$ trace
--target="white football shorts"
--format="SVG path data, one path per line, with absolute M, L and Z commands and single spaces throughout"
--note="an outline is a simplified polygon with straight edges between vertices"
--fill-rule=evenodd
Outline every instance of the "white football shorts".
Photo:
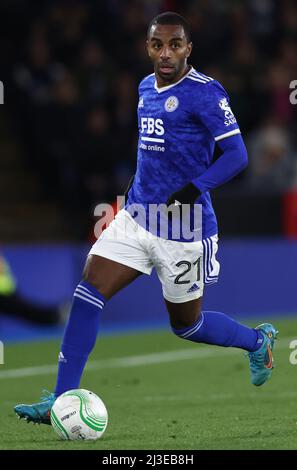
M 150 275 L 155 266 L 158 277 L 162 285 L 163 295 L 166 300 L 175 303 L 183 303 L 201 297 L 203 293 L 204 285 L 211 284 L 217 282 L 220 268 L 220 263 L 215 259 L 218 248 L 218 235 L 200 241 L 190 242 L 182 242 L 169 240 L 155 236 L 136 223 L 129 213 L 124 208 L 117 213 L 115 218 L 102 233 L 90 250 L 89 255 L 98 255 L 128 266 L 143 273 Z

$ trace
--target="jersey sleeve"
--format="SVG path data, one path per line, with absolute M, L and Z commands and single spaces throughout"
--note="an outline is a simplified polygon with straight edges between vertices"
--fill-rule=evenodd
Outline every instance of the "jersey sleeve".
M 215 141 L 219 141 L 230 136 L 241 133 L 235 117 L 231 109 L 229 101 L 229 96 L 221 84 L 214 80 L 198 88 L 199 92 L 193 93 L 192 100 L 194 107 L 194 114 L 210 132 Z

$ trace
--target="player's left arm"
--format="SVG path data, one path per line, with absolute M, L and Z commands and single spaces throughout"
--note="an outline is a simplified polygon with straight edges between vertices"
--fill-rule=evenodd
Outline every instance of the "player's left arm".
M 240 133 L 220 140 L 217 144 L 222 152 L 222 155 L 201 175 L 197 178 L 193 180 L 193 184 L 198 188 L 201 193 L 214 189 L 232 179 L 246 167 L 248 163 L 248 156 L 246 147 Z
M 213 163 L 209 167 L 205 172 L 171 195 L 167 201 L 167 206 L 177 201 L 183 204 L 192 204 L 199 198 L 202 193 L 212 190 L 230 180 L 243 170 L 247 166 L 248 162 L 247 150 L 242 138 L 238 125 L 229 105 L 229 98 L 222 86 L 216 82 L 205 86 L 209 87 L 202 96 L 203 104 L 200 100 L 200 109 L 199 118 L 211 134 L 222 152 L 222 155 Z

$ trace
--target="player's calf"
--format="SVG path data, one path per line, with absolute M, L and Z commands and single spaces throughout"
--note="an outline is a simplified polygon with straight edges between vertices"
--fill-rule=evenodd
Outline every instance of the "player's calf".
M 174 333 L 182 339 L 187 339 L 194 342 L 209 344 L 226 347 L 235 347 L 243 349 L 250 352 L 256 351 L 263 342 L 263 335 L 261 331 L 257 329 L 247 327 L 220 312 L 203 311 L 195 323 L 185 328 L 180 329 L 172 328 Z
M 93 286 L 107 301 L 116 293 L 128 285 L 138 277 L 142 273 L 130 267 L 107 258 L 95 255 L 90 255 L 87 260 L 83 275 L 83 280 Z
M 201 297 L 187 302 L 179 303 L 174 303 L 169 301 L 165 299 L 166 306 L 170 317 L 170 323 L 172 328 L 174 332 L 181 329 L 190 328 L 199 320 L 201 313 Z

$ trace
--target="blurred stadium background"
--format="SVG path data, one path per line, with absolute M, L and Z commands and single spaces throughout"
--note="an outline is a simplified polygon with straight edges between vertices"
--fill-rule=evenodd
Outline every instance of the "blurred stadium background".
M 137 138 L 136 120 L 137 86 L 140 79 L 152 71 L 145 52 L 146 29 L 150 19 L 161 11 L 172 10 L 185 15 L 191 24 L 194 47 L 191 62 L 197 69 L 218 79 L 227 89 L 249 151 L 250 164 L 245 172 L 212 194 L 219 221 L 221 275 L 219 284 L 206 289 L 204 309 L 223 311 L 252 325 L 273 319 L 281 331 L 276 353 L 278 366 L 268 387 L 256 391 L 249 386 L 248 364 L 243 362 L 242 351 L 211 348 L 177 340 L 170 332 L 159 284 L 155 275 L 142 277 L 106 304 L 100 333 L 118 333 L 115 337 L 107 336 L 98 341 L 82 385 L 101 395 L 110 411 L 110 427 L 97 448 L 205 449 L 222 448 L 296 448 L 296 388 L 289 359 L 289 339 L 296 338 L 297 220 L 297 105 L 290 102 L 290 83 L 297 78 L 297 3 L 292 0 L 182 0 L 46 0 L 0 0 L 0 79 L 4 85 L 4 104 L 0 106 L 0 339 L 5 345 L 5 364 L 0 366 L 0 410 L 3 429 L 0 448 L 67 448 L 45 427 L 36 428 L 17 423 L 12 412 L 14 403 L 36 401 L 41 387 L 53 388 L 60 338 L 64 327 L 57 323 L 80 278 L 85 257 L 94 238 L 94 207 L 101 202 L 113 202 L 118 194 L 122 194 L 135 167 Z M 68 448 L 95 448 L 85 443 L 74 444 Z
M 5 104 L 0 106 L 0 230 L 1 252 L 6 264 L 1 277 L 7 276 L 8 265 L 20 295 L 31 302 L 53 307 L 71 299 L 73 288 L 79 279 L 86 253 L 94 238 L 94 207 L 101 202 L 113 202 L 118 194 L 122 194 L 135 167 L 137 135 L 136 121 L 137 83 L 152 70 L 145 51 L 146 29 L 151 18 L 162 11 L 173 10 L 185 15 L 191 24 L 194 47 L 191 63 L 201 71 L 218 79 L 230 94 L 233 110 L 239 121 L 249 152 L 250 163 L 248 169 L 234 180 L 212 194 L 220 225 L 221 241 L 220 260 L 222 265 L 221 282 L 206 293 L 205 306 L 238 315 L 268 316 L 297 313 L 295 294 L 297 247 L 297 106 L 290 102 L 290 82 L 297 78 L 297 6 L 295 1 L 253 0 L 238 1 L 190 0 L 137 0 L 100 2 L 95 0 L 49 1 L 2 0 L 0 5 L 1 29 L 0 51 L 1 55 L 0 78 L 4 85 Z M 113 299 L 106 309 L 102 327 L 107 329 L 134 328 L 167 324 L 167 316 L 162 302 L 161 291 L 154 275 L 150 281 L 145 276 Z M 0 338 L 4 341 L 60 334 L 62 329 L 40 327 L 14 319 L 2 309 L 0 320 Z M 122 315 L 123 300 L 130 316 Z M 7 295 L 7 285 L 2 284 L 2 295 Z
M 290 102 L 290 82 L 297 79 L 297 6 L 295 1 L 253 0 L 232 1 L 194 0 L 110 0 L 106 2 L 95 0 L 42 0 L 38 2 L 21 0 L 1 0 L 0 78 L 4 85 L 4 105 L 0 106 L 0 234 L 2 261 L 2 297 L 16 290 L 25 300 L 51 308 L 71 299 L 73 288 L 79 279 L 86 253 L 94 238 L 94 207 L 101 202 L 113 202 L 118 194 L 122 194 L 135 167 L 137 138 L 136 120 L 137 84 L 142 77 L 152 71 L 145 50 L 146 29 L 151 18 L 162 11 L 173 10 L 185 15 L 191 24 L 194 47 L 191 63 L 201 71 L 218 79 L 227 89 L 249 151 L 250 164 L 247 170 L 233 181 L 212 194 L 220 225 L 221 245 L 219 257 L 222 267 L 220 283 L 206 293 L 205 306 L 235 315 L 266 317 L 297 313 L 295 292 L 297 248 L 297 106 Z M 104 315 L 103 326 L 108 329 L 167 324 L 167 316 L 162 301 L 160 287 L 154 275 L 151 280 L 144 276 L 109 302 Z M 23 320 L 17 320 L 3 309 L 0 318 L 0 339 L 4 341 L 60 334 L 61 328 L 37 326 Z M 16 282 L 7 287 L 8 269 Z M 124 300 L 127 306 L 124 316 L 121 308 Z

